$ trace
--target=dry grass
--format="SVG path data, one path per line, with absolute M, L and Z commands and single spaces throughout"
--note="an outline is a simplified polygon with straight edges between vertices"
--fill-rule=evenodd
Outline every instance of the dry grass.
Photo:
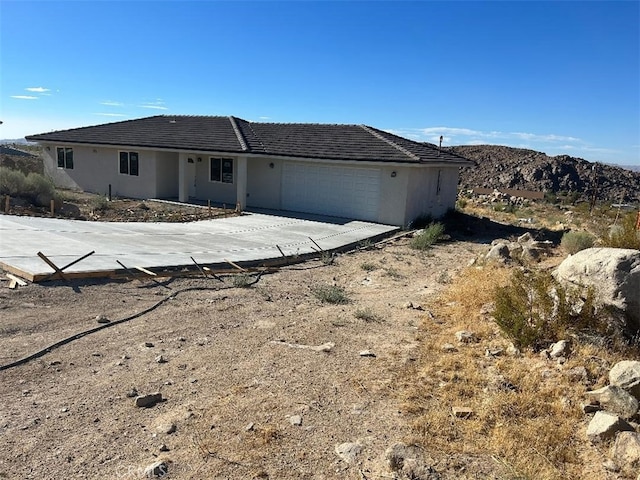
M 493 357 L 485 355 L 485 349 L 507 348 L 510 344 L 502 336 L 489 314 L 494 288 L 507 284 L 510 274 L 508 268 L 489 266 L 467 270 L 454 280 L 446 292 L 430 307 L 435 320 L 428 318 L 424 320 L 422 361 L 407 378 L 404 393 L 404 409 L 414 415 L 415 442 L 445 454 L 490 455 L 513 472 L 513 478 L 538 479 L 597 478 L 597 471 L 590 472 L 584 463 L 581 452 L 588 447 L 584 435 L 580 405 L 586 388 L 583 382 L 569 380 L 565 372 L 576 366 L 584 366 L 595 385 L 604 383 L 607 369 L 620 358 L 591 346 L 577 346 L 571 359 L 562 367 L 529 352 L 519 356 L 502 355 Z M 477 343 L 456 345 L 457 351 L 445 353 L 442 349 L 444 343 L 456 343 L 454 333 L 463 329 L 472 330 L 481 340 Z M 474 411 L 468 419 L 454 418 L 452 407 L 468 407 Z

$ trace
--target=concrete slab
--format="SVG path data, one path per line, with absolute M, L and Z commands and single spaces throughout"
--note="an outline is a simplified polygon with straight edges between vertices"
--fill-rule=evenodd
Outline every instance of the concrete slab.
M 37 252 L 42 252 L 61 268 L 93 250 L 93 255 L 65 270 L 65 273 L 107 272 L 121 269 L 116 259 L 128 267 L 163 268 L 193 265 L 190 256 L 203 265 L 224 263 L 228 260 L 238 263 L 282 258 L 276 244 L 287 256 L 314 253 L 312 238 L 323 250 L 332 250 L 373 237 L 393 232 L 398 227 L 340 219 L 307 219 L 255 213 L 235 217 L 187 223 L 111 223 L 0 215 L 0 263 L 33 278 L 53 273 L 53 269 L 37 256 Z

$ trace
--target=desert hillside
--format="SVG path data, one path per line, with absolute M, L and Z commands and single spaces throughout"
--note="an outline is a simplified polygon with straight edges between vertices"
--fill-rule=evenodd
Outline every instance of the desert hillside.
M 586 160 L 565 155 L 551 157 L 542 152 L 496 145 L 472 145 L 450 147 L 451 151 L 475 161 L 478 166 L 462 169 L 460 184 L 462 188 L 511 188 L 556 193 L 573 192 L 590 198 L 597 184 L 597 198 L 602 201 L 630 203 L 640 202 L 640 173 L 619 167 L 600 163 L 593 163 Z

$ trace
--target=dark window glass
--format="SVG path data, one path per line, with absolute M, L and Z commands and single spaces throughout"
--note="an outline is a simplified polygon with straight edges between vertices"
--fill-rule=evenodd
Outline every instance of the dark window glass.
M 128 152 L 120 152 L 119 157 L 119 172 L 122 174 L 128 174 L 129 172 L 129 161 L 128 156 L 129 158 Z
M 134 176 L 138 176 L 139 165 L 138 158 L 138 153 L 136 152 L 129 152 L 129 157 L 130 163 L 129 174 Z
M 219 182 L 221 181 L 221 159 L 217 158 L 212 158 L 210 159 L 211 165 L 210 180 L 212 181 Z
M 65 149 L 63 148 L 58 147 L 57 150 L 57 166 L 60 168 L 64 168 L 65 164 Z
M 71 148 L 65 148 L 65 168 L 69 169 L 73 169 L 74 168 L 73 159 L 73 149 Z
M 222 183 L 233 183 L 233 159 L 222 159 Z

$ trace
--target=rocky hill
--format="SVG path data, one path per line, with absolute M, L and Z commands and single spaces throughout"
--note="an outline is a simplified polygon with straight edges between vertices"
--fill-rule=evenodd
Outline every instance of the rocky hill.
M 531 150 L 492 145 L 450 146 L 449 150 L 477 162 L 477 167 L 462 168 L 460 182 L 461 188 L 505 188 L 560 193 L 576 193 L 589 199 L 597 185 L 597 196 L 599 200 L 617 203 L 640 203 L 640 173 L 614 166 L 600 163 L 593 163 L 586 160 L 565 155 L 550 157 L 544 153 Z

